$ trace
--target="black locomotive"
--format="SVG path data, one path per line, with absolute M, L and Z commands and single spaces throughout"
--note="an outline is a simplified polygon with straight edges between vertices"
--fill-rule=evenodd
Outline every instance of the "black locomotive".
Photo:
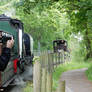
M 60 52 L 62 50 L 67 52 L 68 51 L 67 46 L 67 41 L 63 40 L 54 40 L 53 43 L 53 48 L 54 52 Z

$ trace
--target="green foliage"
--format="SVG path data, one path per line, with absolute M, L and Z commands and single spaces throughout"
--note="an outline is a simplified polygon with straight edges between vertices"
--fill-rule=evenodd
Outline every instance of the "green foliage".
M 85 58 L 87 53 L 85 46 L 85 44 L 82 39 L 83 39 L 83 35 L 81 34 L 76 35 L 78 34 L 72 34 L 68 43 L 70 44 L 68 44 L 69 46 L 71 58 L 71 61 L 80 62 L 84 61 Z
M 7 14 L 8 12 L 8 15 L 13 15 L 12 16 L 13 17 L 15 17 L 15 10 L 14 12 L 15 8 L 14 10 L 16 4 L 21 0 L 0 0 L 0 14 Z M 11 16 L 10 16 L 10 17 L 11 17 Z
M 64 39 L 68 39 L 69 42 L 69 38 L 71 34 L 71 33 L 78 34 L 79 32 L 84 35 L 83 37 L 82 45 L 80 45 L 80 48 L 85 47 L 86 49 L 85 51 L 87 52 L 85 56 L 85 58 L 88 58 L 92 56 L 92 42 L 90 38 L 91 38 L 92 30 L 91 32 L 92 27 L 91 18 L 92 12 L 91 14 L 92 9 L 91 7 L 92 1 L 90 0 L 65 0 L 54 2 L 49 2 L 47 1 L 43 3 L 40 2 L 36 3 L 31 3 L 31 1 L 29 0 L 23 0 L 21 6 L 16 6 L 17 14 L 23 22 L 25 26 L 25 31 L 29 33 L 33 36 L 35 43 L 35 49 L 39 48 L 38 47 L 38 42 L 40 42 L 42 50 L 43 49 L 52 49 L 52 41 L 59 38 Z M 80 49 L 81 51 L 83 50 L 81 49 Z M 78 56 L 78 53 L 77 54 Z
M 89 80 L 92 81 L 92 62 L 91 62 L 90 66 L 86 72 L 86 74 Z M 92 58 L 91 59 L 88 61 L 92 61 Z
M 70 24 L 71 27 L 70 28 L 68 27 L 70 30 L 70 32 L 69 33 L 67 32 L 69 34 L 74 33 L 74 34 L 78 34 L 79 32 L 84 35 L 83 38 L 84 36 L 83 41 L 83 43 L 86 49 L 87 53 L 85 59 L 87 59 L 91 57 L 92 57 L 92 43 L 91 39 L 92 35 L 92 30 L 91 32 L 92 26 L 91 18 L 92 12 L 92 6 L 91 8 L 92 4 L 92 0 L 63 0 L 58 2 L 60 3 L 57 5 L 57 6 L 60 12 L 65 12 L 68 16 L 68 17 Z M 61 5 L 59 8 L 59 4 Z
M 70 28 L 68 17 L 67 19 L 66 13 L 61 13 L 57 7 L 56 8 L 57 4 L 58 3 L 53 4 L 49 2 L 45 3 L 38 3 L 33 5 L 32 3 L 24 2 L 23 6 L 21 6 L 17 7 L 17 14 L 23 22 L 24 24 L 25 31 L 31 34 L 34 39 L 35 43 L 35 49 L 39 48 L 38 47 L 38 42 L 40 42 L 42 50 L 43 49 L 52 49 L 52 44 L 53 40 L 55 40 L 59 38 L 64 39 L 68 39 L 69 35 L 69 29 L 70 31 L 69 26 Z M 58 2 L 59 6 L 61 5 Z
M 33 84 L 30 82 L 26 84 L 25 88 L 23 88 L 23 92 L 33 92 Z

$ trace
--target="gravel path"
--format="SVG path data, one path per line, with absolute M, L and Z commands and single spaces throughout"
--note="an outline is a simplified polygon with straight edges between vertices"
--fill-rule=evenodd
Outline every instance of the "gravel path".
M 85 71 L 88 69 L 84 68 L 83 69 L 79 69 L 70 71 L 64 72 L 60 80 L 60 81 L 65 80 L 65 89 L 66 87 L 65 92 L 92 92 L 92 82 L 91 82 L 88 80 L 86 74 L 85 76 Z

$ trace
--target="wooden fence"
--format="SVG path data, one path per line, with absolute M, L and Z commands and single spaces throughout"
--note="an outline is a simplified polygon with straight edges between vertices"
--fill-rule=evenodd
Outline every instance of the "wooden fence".
M 59 53 L 55 53 L 44 51 L 46 52 L 42 52 L 40 56 L 40 60 L 39 61 L 35 61 L 34 65 L 33 74 L 33 87 L 34 91 L 32 92 L 52 92 L 52 87 L 53 83 L 52 78 L 52 74 L 54 71 L 55 67 L 56 67 L 60 64 L 66 63 L 65 62 L 67 58 L 68 54 L 63 51 Z M 66 91 L 62 91 L 60 92 L 64 92 Z

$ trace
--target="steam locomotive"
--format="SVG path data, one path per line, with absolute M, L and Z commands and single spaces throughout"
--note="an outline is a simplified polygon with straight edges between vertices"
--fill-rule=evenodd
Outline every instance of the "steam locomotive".
M 54 40 L 53 43 L 53 48 L 54 52 L 60 52 L 62 50 L 66 52 L 68 52 L 67 43 L 67 41 L 59 39 L 60 40 Z
M 0 35 L 1 33 L 0 42 L 0 52 L 2 49 L 6 44 L 7 40 L 11 39 L 12 36 L 14 39 L 14 45 L 11 51 L 11 57 L 9 62 L 5 70 L 4 71 L 0 71 L 0 89 L 1 87 L 5 87 L 12 81 L 13 81 L 16 75 L 23 72 L 24 70 L 25 72 L 25 66 L 31 64 L 32 64 L 33 60 L 33 39 L 30 34 L 25 33 L 23 28 L 23 24 L 20 20 L 14 19 L 11 18 L 6 16 L 7 15 L 0 15 Z

